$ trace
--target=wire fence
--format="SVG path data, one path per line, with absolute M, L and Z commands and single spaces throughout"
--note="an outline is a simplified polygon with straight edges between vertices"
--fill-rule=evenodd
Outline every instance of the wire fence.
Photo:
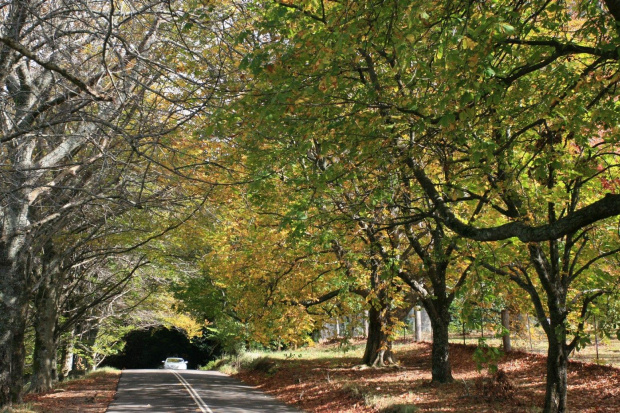
M 620 341 L 616 339 L 596 339 L 592 338 L 590 344 L 578 351 L 574 351 L 570 356 L 570 360 L 605 365 L 610 365 L 620 369 Z M 522 333 L 511 337 L 511 346 L 513 350 L 543 355 L 547 354 L 548 343 L 543 333 L 538 334 L 533 334 L 531 340 L 529 336 L 524 338 Z M 454 333 L 450 334 L 450 342 L 471 345 L 478 345 L 482 339 L 488 345 L 496 347 L 502 347 L 502 339 L 498 337 L 489 331 L 484 334 L 462 334 Z M 415 333 L 408 329 L 403 329 L 399 338 L 405 339 L 407 341 L 415 341 Z M 432 342 L 432 332 L 424 331 L 421 335 L 421 341 Z

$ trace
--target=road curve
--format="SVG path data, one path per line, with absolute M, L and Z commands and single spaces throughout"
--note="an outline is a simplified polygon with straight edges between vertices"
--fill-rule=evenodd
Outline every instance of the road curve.
M 247 412 L 252 413 L 300 413 L 300 411 L 286 405 L 258 390 L 222 373 L 209 371 L 181 370 L 123 370 L 115 399 L 108 408 L 107 413 L 142 412 L 153 412 L 170 413 L 174 412 L 235 413 Z

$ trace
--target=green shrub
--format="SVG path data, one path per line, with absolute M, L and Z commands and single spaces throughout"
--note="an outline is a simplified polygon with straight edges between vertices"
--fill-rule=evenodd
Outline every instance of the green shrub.
M 501 358 L 503 356 L 503 352 L 498 348 L 489 346 L 484 338 L 480 338 L 478 346 L 474 352 L 473 358 L 476 363 L 477 369 L 479 372 L 483 369 L 486 368 L 491 375 L 496 373 L 498 371 L 498 367 L 497 363 Z
M 227 362 L 224 358 L 219 358 L 210 361 L 205 365 L 198 368 L 200 370 L 206 371 L 213 370 L 219 370 L 219 368 Z
M 274 374 L 277 370 L 277 364 L 275 360 L 265 356 L 261 353 L 246 352 L 239 355 L 228 355 L 211 361 L 198 369 L 203 370 L 215 370 L 227 374 L 235 374 L 242 370 L 259 371 L 268 374 Z

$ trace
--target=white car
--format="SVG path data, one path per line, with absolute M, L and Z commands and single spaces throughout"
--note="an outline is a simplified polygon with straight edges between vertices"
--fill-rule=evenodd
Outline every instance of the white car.
M 182 358 L 171 357 L 162 362 L 164 363 L 163 368 L 166 369 L 179 369 L 186 370 L 187 368 L 187 361 L 186 361 Z

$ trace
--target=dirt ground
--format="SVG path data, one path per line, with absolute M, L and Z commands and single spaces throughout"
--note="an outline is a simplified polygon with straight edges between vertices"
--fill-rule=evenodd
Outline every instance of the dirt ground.
M 443 385 L 431 385 L 430 361 L 431 357 L 431 343 L 417 343 L 401 347 L 397 354 L 401 366 L 384 368 L 363 368 L 358 366 L 359 358 L 343 357 L 310 360 L 298 359 L 275 360 L 270 368 L 239 373 L 238 377 L 290 404 L 309 412 L 500 412 L 507 413 L 538 412 L 543 405 L 545 385 L 545 357 L 521 352 L 514 352 L 503 357 L 497 365 L 505 373 L 499 382 L 490 382 L 487 371 L 479 372 L 472 357 L 475 347 L 455 344 L 451 345 L 451 359 L 453 370 L 454 382 Z M 569 409 L 574 412 L 618 412 L 620 408 L 620 369 L 572 361 L 569 368 Z

